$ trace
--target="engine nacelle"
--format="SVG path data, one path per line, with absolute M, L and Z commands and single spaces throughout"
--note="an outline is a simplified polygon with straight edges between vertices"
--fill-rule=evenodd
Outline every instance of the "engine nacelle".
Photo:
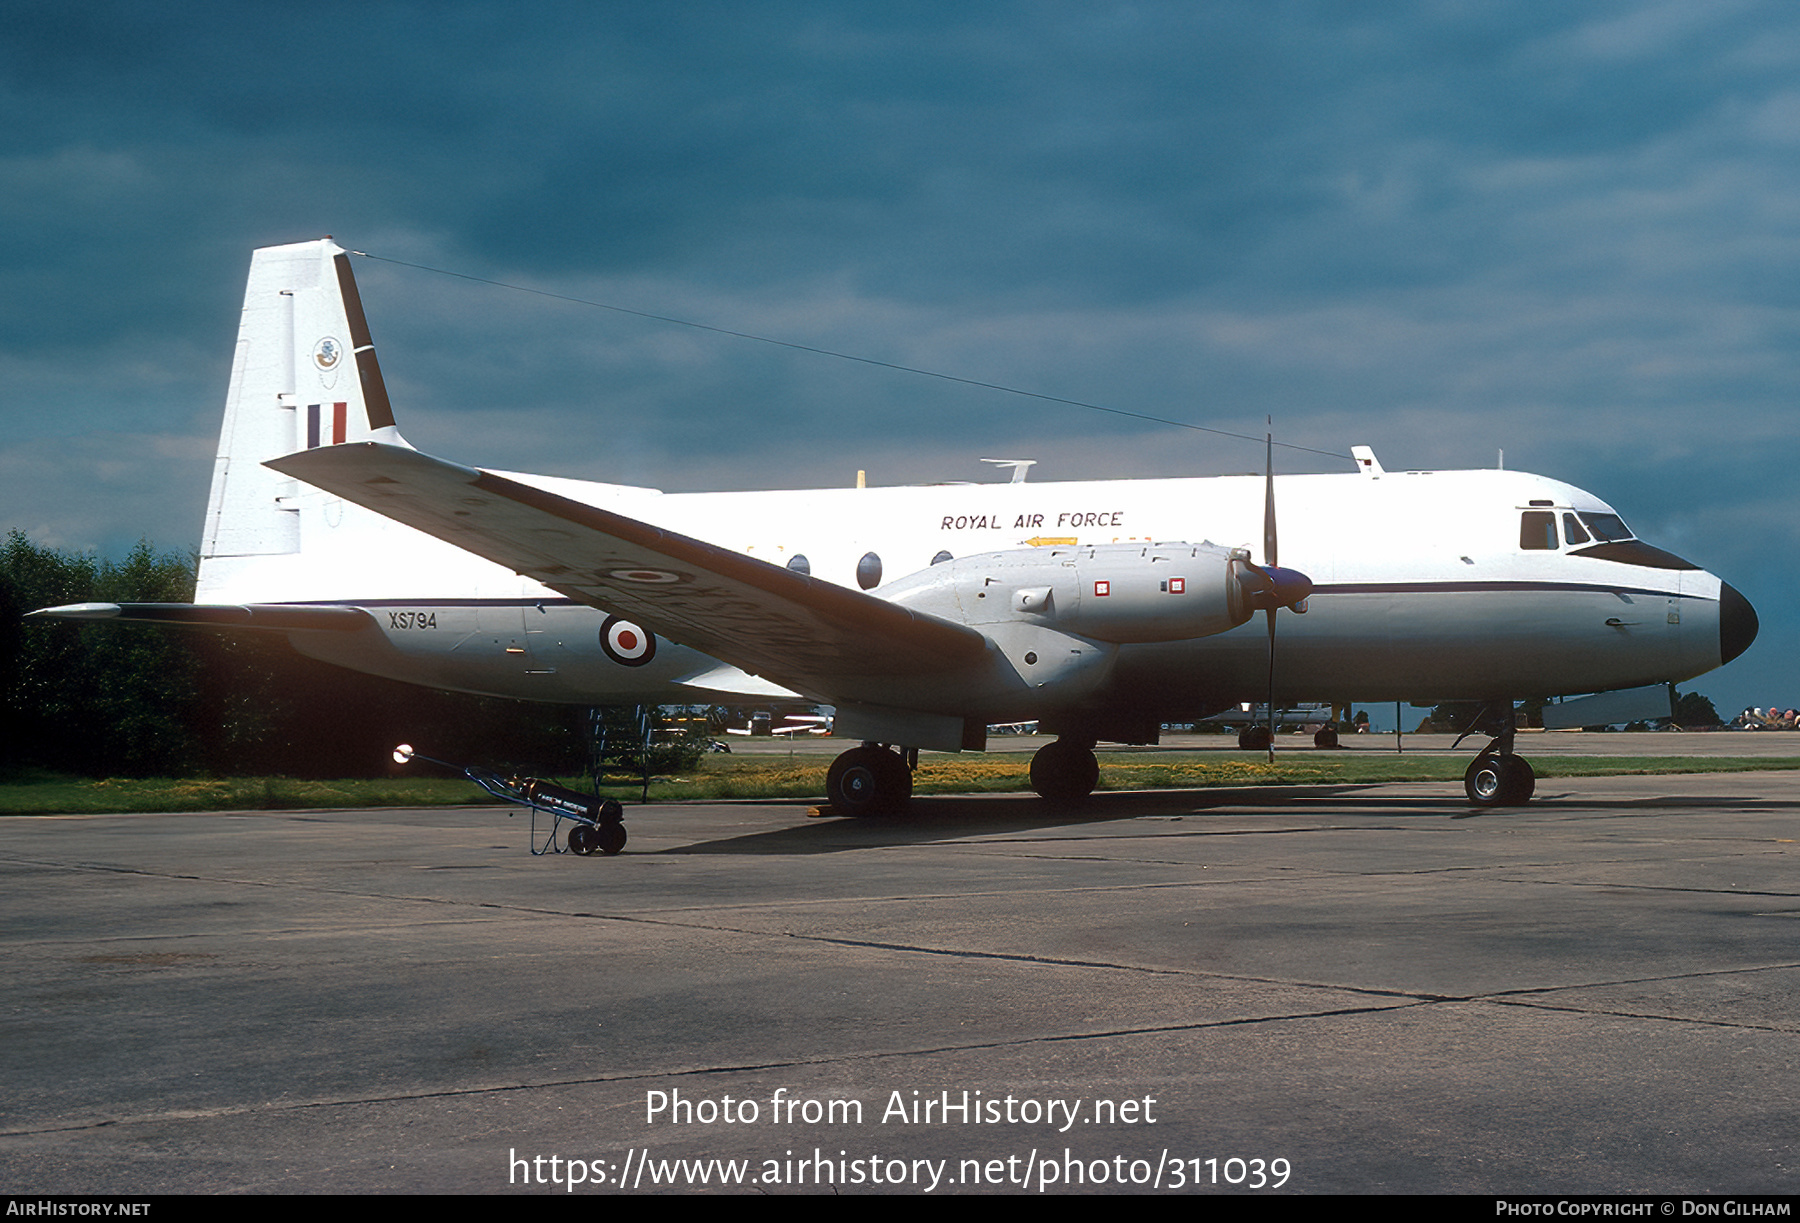
M 1254 610 L 1255 571 L 1244 554 L 1208 543 L 1122 543 L 1015 550 L 958 557 L 902 579 L 880 592 L 890 600 L 975 626 L 1008 622 L 1033 623 L 1095 641 L 1120 644 L 1182 640 L 1219 634 L 1247 621 Z

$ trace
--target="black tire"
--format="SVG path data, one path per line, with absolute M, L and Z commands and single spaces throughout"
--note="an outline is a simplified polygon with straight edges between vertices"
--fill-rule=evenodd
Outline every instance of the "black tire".
M 584 824 L 576 824 L 570 828 L 567 838 L 567 845 L 570 852 L 585 856 L 593 854 L 597 846 L 593 828 Z
M 1527 760 L 1515 755 L 1500 757 L 1505 774 L 1507 797 L 1506 805 L 1526 805 L 1535 793 L 1535 774 Z
M 1047 800 L 1061 802 L 1078 802 L 1090 796 L 1098 783 L 1098 764 L 1092 750 L 1083 745 L 1066 743 L 1060 740 L 1040 749 L 1033 757 L 1030 768 L 1031 785 L 1037 794 Z
M 1470 802 L 1476 806 L 1485 808 L 1501 806 L 1504 802 L 1505 776 L 1500 762 L 1501 758 L 1483 754 L 1477 756 L 1465 772 L 1465 792 Z
M 895 753 L 879 747 L 859 747 L 838 755 L 828 771 L 827 790 L 830 805 L 838 814 L 856 817 L 886 813 L 896 810 L 910 798 L 911 776 L 904 763 Z
M 880 749 L 878 753 L 882 772 L 881 783 L 885 797 L 884 811 L 897 811 L 909 804 L 913 791 L 913 775 L 905 760 L 896 752 Z
M 1465 774 L 1465 791 L 1471 803 L 1479 807 L 1517 806 L 1529 802 L 1535 790 L 1535 774 L 1528 762 L 1521 757 L 1510 755 L 1494 755 L 1483 752 L 1472 762 Z
M 1238 743 L 1240 750 L 1251 751 L 1268 751 L 1272 742 L 1269 727 L 1265 724 L 1256 724 L 1245 728 L 1239 732 Z
M 1340 746 L 1338 730 L 1332 726 L 1326 726 L 1315 732 L 1314 739 L 1315 747 L 1322 749 L 1334 749 Z

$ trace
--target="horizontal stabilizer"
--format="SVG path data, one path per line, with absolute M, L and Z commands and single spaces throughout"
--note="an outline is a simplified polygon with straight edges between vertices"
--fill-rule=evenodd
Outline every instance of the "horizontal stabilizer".
M 986 655 L 987 638 L 969 628 L 498 475 L 430 457 L 413 449 L 377 442 L 314 448 L 269 461 L 269 467 L 519 572 L 571 598 L 628 618 L 669 639 L 799 691 L 833 690 L 836 677 L 917 676 L 968 667 Z
M 353 631 L 374 623 L 366 611 L 354 607 L 268 604 L 227 605 L 204 605 L 169 603 L 83 603 L 36 610 L 28 616 L 79 621 L 133 622 L 220 629 L 259 629 L 279 631 L 312 630 Z

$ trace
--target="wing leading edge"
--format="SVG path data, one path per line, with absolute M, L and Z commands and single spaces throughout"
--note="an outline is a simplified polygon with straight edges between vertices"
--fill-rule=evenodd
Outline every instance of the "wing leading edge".
M 528 576 L 571 598 L 636 621 L 659 635 L 800 691 L 831 693 L 838 678 L 933 674 L 973 666 L 986 654 L 987 639 L 972 629 L 485 471 L 454 464 L 397 445 L 369 442 L 317 448 L 270 460 L 267 466 Z

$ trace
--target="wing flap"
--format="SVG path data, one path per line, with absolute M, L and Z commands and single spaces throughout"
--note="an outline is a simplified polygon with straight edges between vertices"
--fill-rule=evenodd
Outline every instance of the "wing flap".
M 831 677 L 915 675 L 969 666 L 986 652 L 986 639 L 972 629 L 781 568 L 678 533 L 510 479 L 384 443 L 368 442 L 316 448 L 269 461 L 268 466 L 521 573 L 571 598 L 635 621 L 669 639 L 788 686 L 815 689 Z

